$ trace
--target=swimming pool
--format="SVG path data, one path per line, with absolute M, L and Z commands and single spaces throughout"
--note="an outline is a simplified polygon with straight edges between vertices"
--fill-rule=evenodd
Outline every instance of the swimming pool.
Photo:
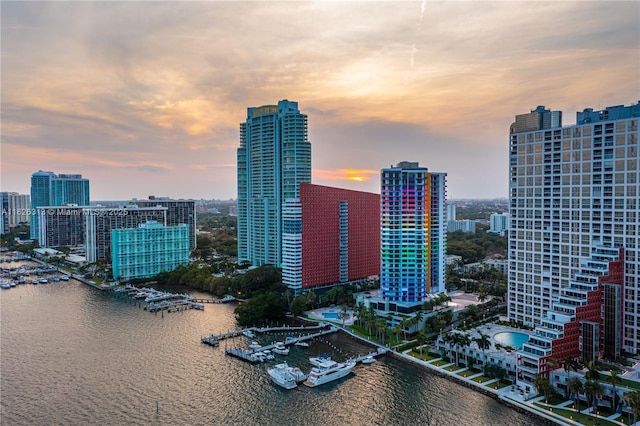
M 340 318 L 338 313 L 334 312 L 323 312 L 322 315 L 324 318 L 331 319 L 338 319 Z
M 517 349 L 520 349 L 524 343 L 528 341 L 529 335 L 524 333 L 514 332 L 502 332 L 494 335 L 494 340 L 498 343 L 505 346 L 510 346 Z

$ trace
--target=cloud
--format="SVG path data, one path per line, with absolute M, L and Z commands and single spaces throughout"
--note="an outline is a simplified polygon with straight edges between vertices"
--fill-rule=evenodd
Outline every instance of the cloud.
M 514 116 L 541 105 L 564 112 L 565 122 L 570 122 L 573 111 L 638 101 L 640 19 L 636 2 L 268 2 L 2 2 L 1 22 L 2 189 L 28 191 L 30 172 L 40 169 L 88 174 L 111 167 L 130 177 L 128 186 L 154 193 L 153 185 L 190 196 L 235 197 L 235 171 L 235 165 L 240 123 L 245 120 L 247 107 L 276 103 L 279 99 L 295 100 L 308 117 L 315 178 L 335 183 L 348 170 L 377 170 L 403 160 L 418 161 L 432 170 L 449 172 L 450 197 L 506 195 L 507 132 Z M 91 186 L 97 198 L 117 197 L 127 184 L 114 185 L 110 182 Z M 361 181 L 343 179 L 342 184 L 378 191 L 376 179 L 364 173 Z

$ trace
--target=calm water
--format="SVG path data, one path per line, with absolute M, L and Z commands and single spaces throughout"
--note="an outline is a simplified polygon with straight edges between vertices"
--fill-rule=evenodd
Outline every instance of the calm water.
M 387 357 L 370 366 L 360 365 L 345 379 L 314 389 L 303 387 L 286 391 L 272 384 L 263 365 L 250 365 L 224 354 L 224 345 L 216 349 L 200 343 L 200 336 L 236 329 L 231 305 L 207 305 L 204 311 L 187 311 L 155 315 L 135 306 L 132 301 L 94 290 L 76 281 L 23 286 L 1 291 L 1 425 L 376 425 L 542 425 L 539 421 L 501 405 L 492 399 L 436 376 Z M 306 348 L 293 347 L 287 359 L 290 364 L 309 370 L 308 356 L 324 352 L 338 359 L 367 352 L 368 348 L 343 336 L 333 335 Z M 263 344 L 285 336 L 280 336 L 259 337 Z M 246 338 L 237 338 L 236 345 L 247 344 Z M 343 353 L 333 350 L 331 346 L 342 348 Z M 156 399 L 160 408 L 156 414 Z

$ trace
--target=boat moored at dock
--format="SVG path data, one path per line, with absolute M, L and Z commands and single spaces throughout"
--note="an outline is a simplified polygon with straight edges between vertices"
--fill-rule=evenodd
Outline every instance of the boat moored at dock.
M 304 381 L 307 377 L 298 367 L 290 367 L 285 361 L 284 363 L 278 364 L 271 368 L 267 369 L 267 371 L 273 382 L 286 389 L 294 389 L 299 383 Z
M 309 387 L 314 387 L 334 381 L 348 375 L 356 364 L 354 360 L 349 360 L 343 363 L 339 363 L 329 359 L 329 360 L 318 362 L 318 365 L 314 366 L 303 384 Z

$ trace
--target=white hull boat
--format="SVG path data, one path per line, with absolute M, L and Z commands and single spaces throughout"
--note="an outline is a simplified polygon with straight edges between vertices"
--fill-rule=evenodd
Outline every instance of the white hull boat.
M 350 360 L 343 363 L 338 363 L 332 360 L 320 362 L 320 365 L 313 367 L 306 380 L 303 384 L 309 387 L 314 387 L 334 381 L 347 376 L 352 370 L 355 365 L 354 361 Z

